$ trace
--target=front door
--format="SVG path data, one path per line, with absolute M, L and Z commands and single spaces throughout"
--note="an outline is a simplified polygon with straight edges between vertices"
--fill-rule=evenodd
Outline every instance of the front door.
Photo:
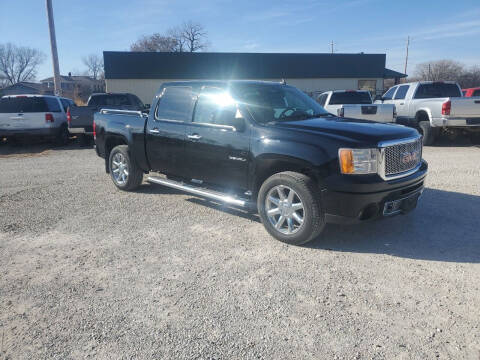
M 192 122 L 187 126 L 186 135 L 186 155 L 189 178 L 233 190 L 246 190 L 248 169 L 250 158 L 249 126 L 241 116 L 235 105 L 222 90 L 205 88 L 199 96 L 195 108 Z
M 193 102 L 192 91 L 191 87 L 181 86 L 171 86 L 163 89 L 156 106 L 147 123 L 146 132 L 146 153 L 152 169 L 167 174 L 182 177 L 186 176 L 185 155 L 186 123 L 191 121 Z

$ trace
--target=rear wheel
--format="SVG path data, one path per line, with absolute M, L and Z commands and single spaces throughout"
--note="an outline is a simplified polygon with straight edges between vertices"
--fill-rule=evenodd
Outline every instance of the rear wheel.
M 432 128 L 429 121 L 421 121 L 417 124 L 419 124 L 419 129 L 420 131 L 423 136 L 423 145 L 427 145 L 427 146 L 435 144 L 434 143 L 436 138 L 437 130 L 434 128 Z
M 61 126 L 60 130 L 55 139 L 55 143 L 58 145 L 65 145 L 68 143 L 70 136 L 67 126 Z
M 111 177 L 115 185 L 121 190 L 130 191 L 138 187 L 143 182 L 143 171 L 139 168 L 135 162 L 130 156 L 127 145 L 118 145 L 110 151 L 109 162 L 109 169 Z
M 272 236 L 281 241 L 289 244 L 298 245 L 306 243 L 316 238 L 322 231 L 325 225 L 323 212 L 318 194 L 318 190 L 313 180 L 304 174 L 293 172 L 283 172 L 274 175 L 267 179 L 261 186 L 257 202 L 260 217 L 266 229 Z

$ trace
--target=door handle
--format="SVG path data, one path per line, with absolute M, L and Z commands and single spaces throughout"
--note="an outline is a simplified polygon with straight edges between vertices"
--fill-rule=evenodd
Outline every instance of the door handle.
M 150 129 L 149 132 L 153 134 L 158 134 L 161 132 L 156 128 L 152 128 L 154 129 Z
M 400 103 L 399 105 L 404 105 L 404 103 Z
M 202 138 L 202 136 L 198 134 L 190 134 L 192 135 L 188 135 L 188 138 L 192 140 L 198 140 Z

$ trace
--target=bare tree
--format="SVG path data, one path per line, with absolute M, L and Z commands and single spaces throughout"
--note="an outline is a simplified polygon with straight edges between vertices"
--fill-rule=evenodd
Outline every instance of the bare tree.
M 176 31 L 180 38 L 186 50 L 185 51 L 193 52 L 205 50 L 209 46 L 207 38 L 207 33 L 204 27 L 201 24 L 191 21 L 186 22 L 179 28 Z
M 143 36 L 140 38 L 130 46 L 130 51 L 149 52 L 172 52 L 179 51 L 179 44 L 177 39 L 167 35 L 167 36 L 156 33 L 149 36 Z
M 457 80 L 462 88 L 467 88 L 476 87 L 480 86 L 480 66 L 474 66 L 470 68 L 465 70 Z
M 153 52 L 192 52 L 204 50 L 208 47 L 207 33 L 202 25 L 191 21 L 189 21 L 179 26 L 171 28 L 164 35 L 157 33 L 147 36 L 142 36 L 130 46 L 130 51 Z
M 94 54 L 91 54 L 87 56 L 82 58 L 82 61 L 87 68 L 88 70 L 87 69 L 88 74 L 94 78 L 95 80 L 102 77 L 103 76 L 102 74 L 104 70 L 104 65 L 102 57 L 98 55 Z
M 11 85 L 22 81 L 26 81 L 35 79 L 37 67 L 44 61 L 44 54 L 37 49 L 26 47 L 18 47 L 10 43 L 6 44 L 0 44 L 0 72 Z
M 415 77 L 420 80 L 439 81 L 446 81 L 448 80 L 457 81 L 462 74 L 463 74 L 465 70 L 464 65 L 458 62 L 450 60 L 437 60 L 439 61 L 427 62 L 417 65 L 415 73 Z

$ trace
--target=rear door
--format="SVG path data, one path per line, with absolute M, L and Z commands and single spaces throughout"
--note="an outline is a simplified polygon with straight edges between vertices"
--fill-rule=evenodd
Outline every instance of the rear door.
M 186 122 L 191 122 L 194 100 L 192 88 L 188 86 L 166 86 L 162 91 L 153 113 L 147 122 L 146 131 L 146 149 L 147 157 L 153 170 L 168 174 L 182 177 L 186 176 L 185 142 Z
M 0 99 L 0 128 L 6 130 L 19 130 L 38 129 L 46 127 L 45 114 L 49 112 L 49 110 L 45 97 L 37 96 L 28 96 L 20 95 L 18 96 L 4 97 Z
M 245 190 L 247 186 L 247 179 L 249 160 L 249 150 L 250 144 L 249 129 L 233 101 L 223 90 L 218 88 L 206 87 L 201 92 L 196 103 L 192 122 L 187 127 L 186 150 L 186 158 L 188 162 L 188 178 L 197 180 L 223 187 L 230 190 Z M 246 127 L 233 126 L 236 119 L 241 119 Z

